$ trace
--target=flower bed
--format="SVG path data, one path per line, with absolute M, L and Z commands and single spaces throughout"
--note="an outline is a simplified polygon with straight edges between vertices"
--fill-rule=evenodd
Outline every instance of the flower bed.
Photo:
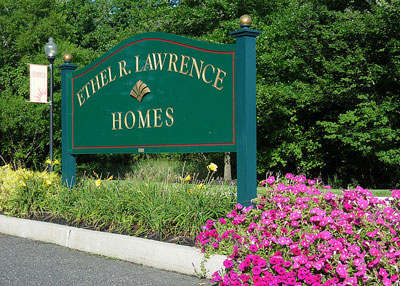
M 339 196 L 329 192 L 330 186 L 321 186 L 318 181 L 309 180 L 304 176 L 294 176 L 288 173 L 285 179 L 277 180 L 271 176 L 265 182 L 265 192 L 254 201 L 254 206 L 243 207 L 239 204 L 223 218 L 216 221 L 208 221 L 197 238 L 196 243 L 207 255 L 217 253 L 227 255 L 223 270 L 213 274 L 212 282 L 217 285 L 376 285 L 400 285 L 399 279 L 400 253 L 399 222 L 400 190 L 393 190 L 393 198 L 384 200 L 373 197 L 370 191 L 359 186 L 353 190 L 343 190 L 343 194 Z

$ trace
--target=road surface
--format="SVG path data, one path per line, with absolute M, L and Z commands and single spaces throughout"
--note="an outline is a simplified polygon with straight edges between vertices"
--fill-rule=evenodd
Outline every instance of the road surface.
M 73 250 L 59 246 L 6 235 L 0 234 L 0 286 L 45 286 L 49 285 L 64 286 L 73 286 L 77 285 L 88 286 L 110 286 L 117 285 L 150 286 L 205 286 L 209 285 L 208 281 L 194 277 L 160 270 L 148 267 L 138 265 L 128 262 L 110 259 Z

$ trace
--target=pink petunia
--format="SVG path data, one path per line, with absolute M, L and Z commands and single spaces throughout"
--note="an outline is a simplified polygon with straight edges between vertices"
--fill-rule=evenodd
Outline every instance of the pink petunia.
M 239 203 L 235 205 L 235 208 L 239 210 L 243 208 L 243 206 Z
M 256 245 L 252 244 L 249 246 L 249 250 L 252 252 L 257 252 L 258 251 L 258 247 Z
M 271 177 L 268 177 L 266 181 L 267 181 L 267 183 L 271 185 L 272 184 L 275 182 L 275 177 L 273 176 L 269 176 Z
M 231 281 L 232 280 L 237 280 L 239 278 L 239 274 L 238 274 L 232 270 L 230 274 Z
M 394 211 L 395 210 L 389 207 L 388 207 L 384 209 L 383 208 L 383 213 L 389 215 L 391 215 Z
M 381 267 L 379 271 L 379 275 L 380 275 L 385 278 L 387 278 L 389 274 L 387 273 L 386 269 L 385 269 Z
M 369 250 L 369 251 L 372 256 L 376 256 L 380 254 L 380 251 L 376 248 L 374 247 Z
M 292 264 L 292 262 L 290 261 L 285 261 L 283 264 L 283 266 L 287 268 L 291 266 Z
M 392 189 L 392 197 L 395 198 L 400 198 L 400 190 L 398 190 L 394 189 L 393 191 Z
M 321 260 L 317 261 L 314 265 L 314 268 L 318 270 L 321 270 L 324 265 L 324 262 Z
M 230 268 L 233 266 L 233 262 L 232 261 L 227 259 L 227 261 L 226 259 L 223 263 L 224 267 L 229 269 Z
M 382 281 L 384 286 L 391 286 L 392 285 L 392 281 L 390 279 L 386 278 L 385 277 Z
M 259 266 L 255 266 L 254 268 L 253 266 L 252 273 L 255 275 L 260 275 L 262 271 L 260 267 Z
M 250 275 L 245 274 L 241 274 L 239 278 L 241 281 L 246 282 L 250 279 Z
M 294 255 L 300 255 L 301 254 L 301 250 L 298 248 L 295 248 L 291 249 L 291 250 Z
M 337 274 L 338 272 L 339 277 L 343 278 L 347 278 L 348 274 L 347 269 L 347 265 L 341 264 L 343 263 L 338 263 L 336 270 Z

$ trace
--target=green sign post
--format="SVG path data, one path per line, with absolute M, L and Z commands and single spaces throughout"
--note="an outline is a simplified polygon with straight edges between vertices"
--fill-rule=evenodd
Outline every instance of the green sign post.
M 71 64 L 71 56 L 66 56 L 64 65 L 59 66 L 62 76 L 62 165 L 63 183 L 71 187 L 75 184 L 76 175 L 75 166 L 75 158 L 76 154 L 123 153 L 200 152 L 238 152 L 238 201 L 248 205 L 256 195 L 257 183 L 256 179 L 255 94 L 255 38 L 260 32 L 249 30 L 248 16 L 242 19 L 242 29 L 231 34 L 238 39 L 236 45 L 223 45 L 206 43 L 174 35 L 161 33 L 147 33 L 134 36 L 124 41 L 84 68 L 76 70 L 77 66 Z

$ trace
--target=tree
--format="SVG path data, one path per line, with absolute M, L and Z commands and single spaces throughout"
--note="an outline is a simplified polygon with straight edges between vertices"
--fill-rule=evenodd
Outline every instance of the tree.
M 258 171 L 261 178 L 268 172 L 302 172 L 309 176 L 320 177 L 333 184 L 336 177 L 337 185 L 362 184 L 371 187 L 394 187 L 400 183 L 399 109 L 400 77 L 399 38 L 400 0 L 367 1 L 363 0 L 346 1 L 320 0 L 240 0 L 236 1 L 220 0 L 187 0 L 173 1 L 141 0 L 137 1 L 119 0 L 108 1 L 74 0 L 65 1 L 23 0 L 17 1 L 3 0 L 0 4 L 0 106 L 4 107 L 0 115 L 0 152 L 6 161 L 19 161 L 31 166 L 44 159 L 47 153 L 46 106 L 23 104 L 28 97 L 27 62 L 48 64 L 42 50 L 49 36 L 53 36 L 59 46 L 60 53 L 72 52 L 73 62 L 83 67 L 119 42 L 138 33 L 155 31 L 172 33 L 215 43 L 234 43 L 230 32 L 239 29 L 238 18 L 246 13 L 253 17 L 252 28 L 263 31 L 257 39 L 257 83 Z M 55 119 L 56 151 L 60 148 L 59 116 Z M 59 73 L 56 69 L 55 102 L 59 109 Z M 209 158 L 223 163 L 223 154 L 209 154 Z M 18 114 L 26 114 L 28 120 L 22 125 L 9 117 L 25 119 Z M 26 146 L 38 133 L 34 149 Z M 57 57 L 56 65 L 62 63 L 61 57 Z M 35 133 L 35 126 L 40 126 L 40 132 Z

